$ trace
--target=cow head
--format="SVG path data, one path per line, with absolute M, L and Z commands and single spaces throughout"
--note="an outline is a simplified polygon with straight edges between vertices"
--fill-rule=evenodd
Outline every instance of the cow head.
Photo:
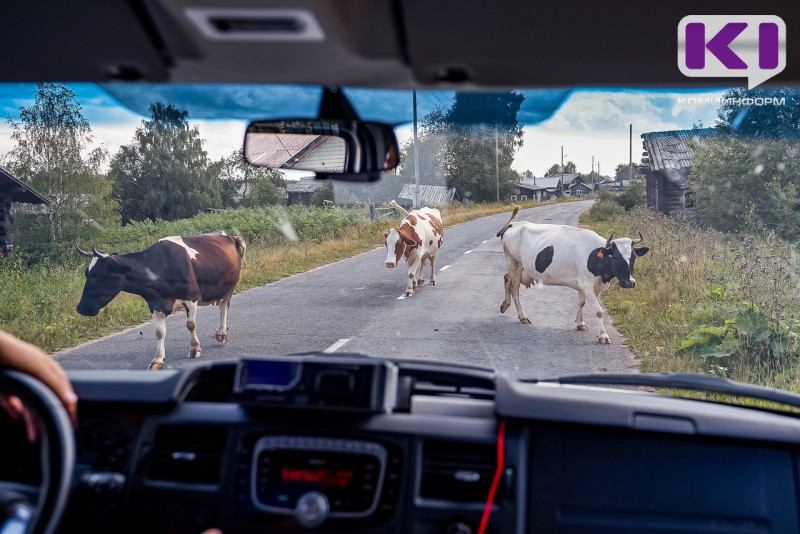
M 613 232 L 606 242 L 605 247 L 598 248 L 592 251 L 589 260 L 589 269 L 594 275 L 602 277 L 603 282 L 607 282 L 616 277 L 621 288 L 634 288 L 637 280 L 632 276 L 636 257 L 642 256 L 648 252 L 650 248 L 644 247 L 635 248 L 634 245 L 643 241 L 642 233 L 638 239 L 621 238 L 613 240 Z
M 86 257 L 93 258 L 86 271 L 86 280 L 81 299 L 77 307 L 78 314 L 88 316 L 96 316 L 102 308 L 106 306 L 118 293 L 122 291 L 125 276 L 132 268 L 120 264 L 118 255 L 112 254 L 106 254 L 99 252 L 93 245 L 92 253 L 86 252 L 76 245 L 78 253 Z
M 418 244 L 412 235 L 411 236 L 404 225 L 399 228 L 393 228 L 384 233 L 385 241 L 385 245 L 387 249 L 387 256 L 385 262 L 386 268 L 392 268 L 396 267 L 400 260 L 406 252 L 407 248 L 415 248 Z

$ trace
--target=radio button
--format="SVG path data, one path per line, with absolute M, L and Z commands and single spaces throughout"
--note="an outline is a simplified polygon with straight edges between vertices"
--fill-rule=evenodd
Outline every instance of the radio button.
M 295 511 L 295 516 L 299 524 L 306 528 L 314 528 L 324 523 L 328 516 L 330 511 L 330 506 L 327 497 L 321 492 L 312 491 L 304 494 L 298 499 Z

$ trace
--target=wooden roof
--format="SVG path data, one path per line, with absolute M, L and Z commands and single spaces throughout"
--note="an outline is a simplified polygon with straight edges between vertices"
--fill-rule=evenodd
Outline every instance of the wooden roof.
M 305 178 L 289 183 L 286 189 L 287 193 L 312 193 L 327 182 L 327 180 L 319 180 L 315 178 Z
M 8 199 L 12 202 L 50 205 L 49 200 L 39 193 L 25 184 L 0 166 L 0 198 L 4 198 Z
M 658 171 L 669 169 L 677 170 L 691 167 L 691 161 L 693 154 L 691 147 L 692 144 L 702 145 L 711 139 L 715 138 L 718 132 L 715 128 L 703 128 L 697 129 L 642 133 L 643 147 L 649 159 L 648 163 L 650 170 Z
M 420 185 L 419 198 L 420 205 L 424 206 L 429 205 L 441 205 L 448 204 L 452 202 L 456 192 L 456 188 L 447 188 L 443 186 L 427 185 Z M 403 185 L 398 197 L 413 200 L 414 198 L 415 184 L 408 183 Z

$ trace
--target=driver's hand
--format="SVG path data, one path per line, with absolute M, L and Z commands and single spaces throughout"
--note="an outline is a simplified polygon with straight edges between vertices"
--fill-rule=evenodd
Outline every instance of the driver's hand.
M 0 368 L 7 368 L 26 373 L 38 379 L 50 388 L 62 402 L 72 422 L 73 426 L 77 427 L 77 407 L 78 399 L 65 373 L 57 362 L 38 348 L 5 332 L 0 331 Z M 0 395 L 0 406 L 14 419 L 21 417 L 25 420 L 27 434 L 29 440 L 33 441 L 38 438 L 38 429 L 34 418 L 17 397 L 8 395 Z

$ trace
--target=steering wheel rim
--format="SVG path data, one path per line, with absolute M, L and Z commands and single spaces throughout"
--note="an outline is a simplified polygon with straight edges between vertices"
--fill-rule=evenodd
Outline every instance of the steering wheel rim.
M 0 388 L 19 397 L 27 407 L 33 410 L 41 424 L 40 440 L 41 444 L 42 482 L 37 502 L 25 534 L 53 534 L 58 527 L 69 497 L 76 457 L 75 436 L 69 417 L 61 402 L 51 390 L 39 380 L 21 372 L 0 369 Z

